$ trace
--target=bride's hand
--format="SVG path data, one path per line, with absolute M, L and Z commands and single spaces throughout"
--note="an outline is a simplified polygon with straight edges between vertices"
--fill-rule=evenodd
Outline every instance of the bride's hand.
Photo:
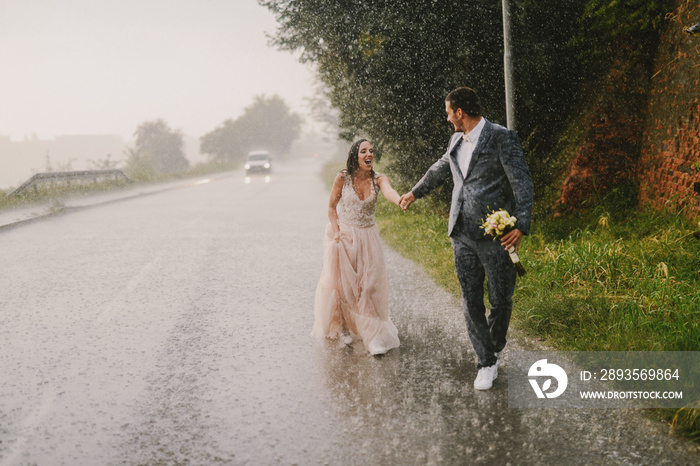
M 340 232 L 336 232 L 333 239 L 337 244 L 340 240 Z

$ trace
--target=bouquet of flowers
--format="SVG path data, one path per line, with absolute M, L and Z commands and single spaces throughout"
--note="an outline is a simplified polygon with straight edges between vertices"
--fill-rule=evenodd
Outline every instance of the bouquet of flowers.
M 485 235 L 493 236 L 493 240 L 495 241 L 515 227 L 517 221 L 516 217 L 512 216 L 505 210 L 494 211 L 485 218 L 481 226 L 481 228 L 485 230 Z M 526 272 L 520 261 L 514 247 L 511 247 L 508 252 L 519 276 L 523 276 Z

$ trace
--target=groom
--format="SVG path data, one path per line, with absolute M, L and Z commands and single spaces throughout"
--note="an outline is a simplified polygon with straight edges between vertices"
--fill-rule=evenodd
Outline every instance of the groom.
M 518 249 L 522 236 L 529 233 L 533 200 L 533 185 L 516 132 L 482 119 L 480 101 L 475 91 L 465 86 L 448 93 L 445 102 L 447 120 L 454 125 L 455 133 L 451 138 L 446 153 L 433 164 L 412 190 L 401 197 L 400 205 L 405 211 L 414 200 L 423 197 L 451 176 L 454 182 L 449 219 L 448 235 L 452 243 L 455 265 L 462 292 L 463 308 L 469 336 L 478 358 L 478 374 L 473 386 L 477 390 L 489 390 L 496 378 L 501 352 L 506 344 L 506 335 L 512 311 L 512 297 L 515 286 L 516 271 L 507 251 L 511 247 Z M 492 210 L 504 209 L 517 218 L 516 227 L 502 237 L 499 243 L 486 236 L 480 226 Z M 483 296 L 485 276 L 487 281 L 490 312 L 487 319 Z

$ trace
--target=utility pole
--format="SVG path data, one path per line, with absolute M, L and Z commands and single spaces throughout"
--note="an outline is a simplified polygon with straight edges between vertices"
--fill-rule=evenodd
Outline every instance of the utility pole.
M 510 0 L 502 0 L 503 24 L 504 52 L 504 71 L 505 83 L 507 127 L 512 130 L 515 130 L 516 124 L 513 91 L 513 73 L 511 59 L 510 11 Z

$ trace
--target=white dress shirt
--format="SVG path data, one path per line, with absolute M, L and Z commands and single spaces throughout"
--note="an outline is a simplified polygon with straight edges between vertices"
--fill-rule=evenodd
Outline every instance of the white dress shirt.
M 463 139 L 464 139 L 457 149 L 457 161 L 463 176 L 465 177 L 472 157 L 473 152 L 483 128 L 485 125 L 485 121 L 482 117 L 479 122 L 470 132 L 463 135 Z

